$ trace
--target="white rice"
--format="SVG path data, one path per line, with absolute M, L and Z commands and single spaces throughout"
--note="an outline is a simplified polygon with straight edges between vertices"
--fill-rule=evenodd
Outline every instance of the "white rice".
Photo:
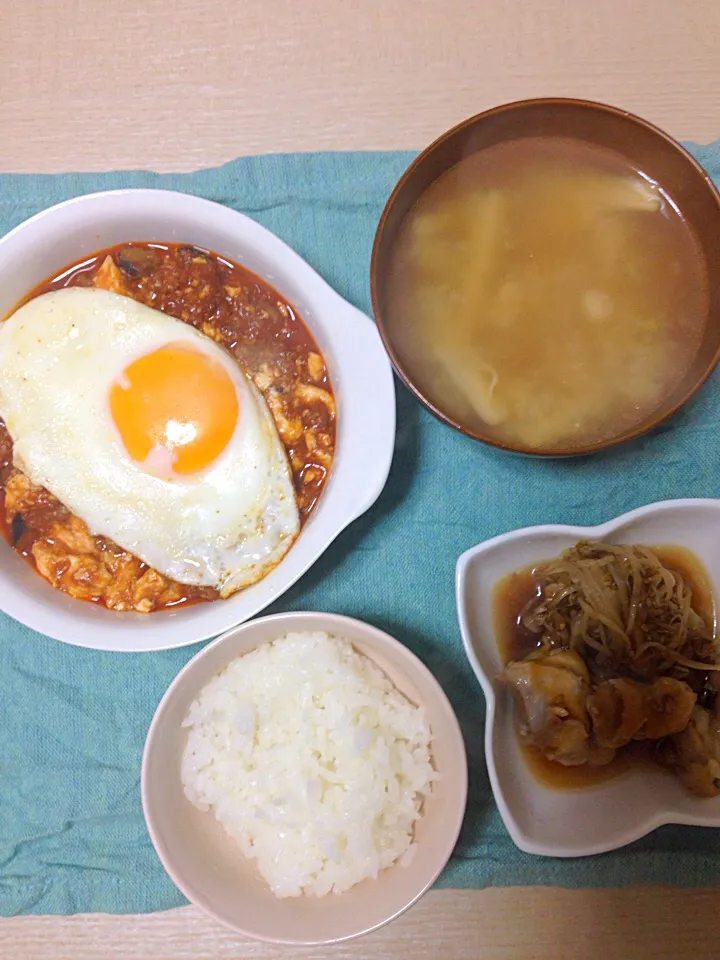
M 399 860 L 406 865 L 414 855 L 413 828 L 436 775 L 431 764 L 430 730 L 423 710 L 409 702 L 374 663 L 356 652 L 349 641 L 321 633 L 289 633 L 235 660 L 203 689 L 182 724 L 190 729 L 182 761 L 181 778 L 187 798 L 200 810 L 211 810 L 278 897 L 340 893 Z

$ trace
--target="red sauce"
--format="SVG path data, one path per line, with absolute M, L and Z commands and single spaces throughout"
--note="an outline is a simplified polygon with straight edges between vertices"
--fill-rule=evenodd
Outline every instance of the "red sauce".
M 105 276 L 111 274 L 123 294 L 196 327 L 224 347 L 255 380 L 274 417 L 291 466 L 301 523 L 305 522 L 315 506 L 322 491 L 334 453 L 335 439 L 334 397 L 325 364 L 315 340 L 291 304 L 256 274 L 212 252 L 183 244 L 131 243 L 106 248 L 65 268 L 34 287 L 18 306 L 53 289 L 97 285 L 112 289 Z M 34 566 L 33 544 L 47 537 L 51 523 L 71 515 L 53 497 L 48 504 L 42 497 L 19 522 L 5 514 L 5 486 L 12 472 L 12 440 L 0 418 L 0 532 L 12 547 Z M 217 598 L 216 590 L 180 586 L 172 600 L 155 602 L 154 609 Z M 125 552 L 106 538 L 95 537 L 97 551 L 120 556 Z M 138 578 L 149 569 L 142 562 L 137 569 Z M 104 603 L 104 595 L 83 598 Z M 330 405 L 317 397 L 331 397 Z

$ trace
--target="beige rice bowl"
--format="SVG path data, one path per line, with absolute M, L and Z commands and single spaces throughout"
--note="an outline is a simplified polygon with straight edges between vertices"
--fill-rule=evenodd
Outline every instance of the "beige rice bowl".
M 414 828 L 436 775 L 430 752 L 431 732 L 423 709 L 411 703 L 376 664 L 354 650 L 350 642 L 319 631 L 284 634 L 234 660 L 202 689 L 182 724 L 189 729 L 180 771 L 186 797 L 200 810 L 211 810 L 277 897 L 318 896 L 343 892 L 393 864 L 408 865 L 415 853 Z

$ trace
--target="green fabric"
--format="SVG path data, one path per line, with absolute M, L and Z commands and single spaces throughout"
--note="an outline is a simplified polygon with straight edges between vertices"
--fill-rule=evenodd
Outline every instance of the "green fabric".
M 429 415 L 399 386 L 396 457 L 386 489 L 372 510 L 348 529 L 273 610 L 320 609 L 354 615 L 386 629 L 412 648 L 432 669 L 454 703 L 466 736 L 471 776 L 468 812 L 457 850 L 439 883 L 445 886 L 540 884 L 608 886 L 642 881 L 702 885 L 720 881 L 720 830 L 667 827 L 626 849 L 593 858 L 563 861 L 523 855 L 511 843 L 493 803 L 483 757 L 484 700 L 462 652 L 454 604 L 454 569 L 457 556 L 468 547 L 511 528 L 543 522 L 594 524 L 652 500 L 717 495 L 720 471 L 719 379 L 716 375 L 693 404 L 653 436 L 594 458 L 549 463 L 503 455 L 452 432 Z M 152 713 L 168 684 L 198 647 L 146 655 L 115 655 L 72 648 L 40 636 L 0 615 L 0 913 L 142 912 L 172 907 L 185 902 L 158 862 L 144 827 L 139 796 L 141 750 Z M 369 313 L 368 270 L 371 243 L 382 204 L 412 155 L 405 152 L 274 156 L 238 160 L 220 168 L 184 175 L 133 173 L 0 176 L 0 233 L 47 206 L 74 195 L 105 188 L 155 186 L 199 194 L 247 213 L 277 233 L 305 257 L 344 296 Z M 720 179 L 720 142 L 692 150 L 710 172 Z

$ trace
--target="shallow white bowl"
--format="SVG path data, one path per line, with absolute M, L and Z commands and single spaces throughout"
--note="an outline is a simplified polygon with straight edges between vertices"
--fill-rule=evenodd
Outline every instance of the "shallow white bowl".
M 553 556 L 584 538 L 651 545 L 680 545 L 693 551 L 705 565 L 716 595 L 720 595 L 720 500 L 688 499 L 653 503 L 596 527 L 552 525 L 520 529 L 497 537 L 468 550 L 458 559 L 456 581 L 458 614 L 465 650 L 486 697 L 485 755 L 493 791 L 504 822 L 515 844 L 525 852 L 560 857 L 579 857 L 607 851 L 632 842 L 666 823 L 720 827 L 720 798 L 702 799 L 692 796 L 678 780 L 662 770 L 643 765 L 606 782 L 576 790 L 556 790 L 543 785 L 531 774 L 522 756 L 514 728 L 514 709 L 511 692 L 496 680 L 503 667 L 493 628 L 493 591 L 498 581 L 507 574 Z
M 179 673 L 160 702 L 147 735 L 142 768 L 142 802 L 148 829 L 159 857 L 171 878 L 189 900 L 220 922 L 245 935 L 272 942 L 309 945 L 342 941 L 371 931 L 401 914 L 428 889 L 448 860 L 456 842 L 464 814 L 467 792 L 467 767 L 463 738 L 451 705 L 436 679 L 414 654 L 394 638 L 362 621 L 334 614 L 305 612 L 280 614 L 261 618 L 236 628 L 202 649 Z M 407 866 L 395 865 L 381 872 L 376 880 L 365 880 L 345 893 L 318 898 L 276 898 L 211 813 L 198 811 L 185 797 L 180 778 L 180 763 L 188 733 L 180 725 L 201 688 L 236 658 L 265 642 L 291 631 L 324 631 L 350 640 L 357 650 L 376 662 L 411 701 L 424 707 L 431 728 L 433 765 L 440 775 L 424 805 L 423 816 L 415 823 L 416 854 Z
M 324 353 L 337 400 L 337 442 L 334 463 L 320 501 L 290 552 L 265 579 L 228 599 L 150 615 L 119 613 L 73 599 L 51 587 L 5 544 L 0 541 L 0 608 L 24 624 L 61 641 L 92 648 L 123 651 L 151 651 L 186 645 L 211 637 L 255 615 L 287 590 L 318 558 L 343 529 L 372 505 L 385 484 L 391 463 L 395 431 L 395 402 L 391 367 L 373 321 L 335 293 L 301 257 L 260 224 L 228 208 L 187 194 L 158 190 L 120 190 L 83 196 L 52 207 L 23 223 L 0 240 L 0 319 L 35 285 L 64 266 L 107 246 L 133 240 L 183 242 L 213 250 L 261 275 L 297 308 Z

